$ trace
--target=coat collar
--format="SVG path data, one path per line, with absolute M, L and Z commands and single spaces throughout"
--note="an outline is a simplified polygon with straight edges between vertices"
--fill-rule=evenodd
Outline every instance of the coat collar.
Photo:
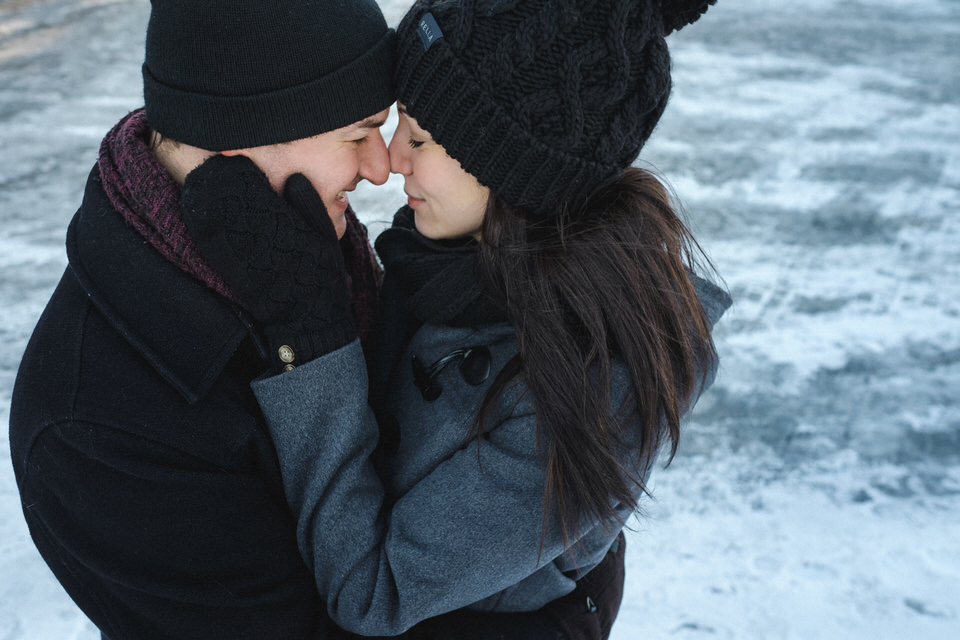
M 244 339 L 250 334 L 262 356 L 265 350 L 244 314 L 226 300 L 166 260 L 133 229 L 129 227 L 111 205 L 102 186 L 96 166 L 89 176 L 82 204 L 71 223 L 67 234 L 67 252 L 70 267 L 94 304 L 116 330 L 190 403 L 198 402 L 210 389 Z

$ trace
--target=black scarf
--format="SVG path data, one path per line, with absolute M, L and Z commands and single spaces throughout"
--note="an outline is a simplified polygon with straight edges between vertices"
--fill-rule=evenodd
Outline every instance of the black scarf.
M 448 240 L 430 240 L 415 229 L 413 210 L 404 206 L 395 215 L 392 227 L 382 232 L 374 244 L 384 266 L 384 278 L 380 293 L 380 319 L 376 353 L 370 375 L 372 407 L 381 408 L 387 382 L 409 339 L 423 323 L 442 324 L 458 327 L 477 326 L 507 319 L 505 313 L 484 291 L 477 273 L 478 242 L 472 238 Z

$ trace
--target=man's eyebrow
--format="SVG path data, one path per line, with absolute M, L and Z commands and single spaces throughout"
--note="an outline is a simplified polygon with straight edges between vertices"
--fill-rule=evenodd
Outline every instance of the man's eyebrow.
M 379 128 L 385 124 L 386 120 L 385 118 L 379 118 L 375 116 L 371 116 L 360 122 L 356 126 L 360 128 Z

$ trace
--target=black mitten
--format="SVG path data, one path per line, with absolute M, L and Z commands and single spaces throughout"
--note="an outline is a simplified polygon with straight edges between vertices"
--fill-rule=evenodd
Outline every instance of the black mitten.
M 263 172 L 247 157 L 216 155 L 186 176 L 182 197 L 184 221 L 191 236 L 208 262 L 220 275 L 242 305 L 261 325 L 273 351 L 272 365 L 276 371 L 286 370 L 341 347 L 357 337 L 348 298 L 345 266 L 335 229 L 319 196 L 307 178 L 300 173 L 288 177 L 283 198 L 275 192 Z

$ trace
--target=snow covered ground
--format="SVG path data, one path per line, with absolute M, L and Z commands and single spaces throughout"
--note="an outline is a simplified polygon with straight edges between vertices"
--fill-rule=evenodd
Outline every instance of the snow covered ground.
M 672 38 L 676 82 L 671 105 L 642 158 L 669 178 L 737 303 L 716 333 L 723 364 L 717 384 L 700 404 L 673 465 L 655 475 L 655 498 L 628 538 L 628 588 L 613 638 L 832 639 L 954 639 L 960 636 L 960 2 L 953 0 L 807 0 L 802 3 L 721 0 L 699 23 Z M 0 16 L 0 423 L 7 424 L 10 391 L 24 344 L 65 263 L 63 238 L 103 132 L 141 101 L 140 72 L 147 0 L 1 0 Z M 20 510 L 4 428 L 0 443 L 0 560 L 0 640 L 93 640 L 98 634 L 61 590 L 31 544 Z M 402 200 L 399 179 L 383 188 L 357 190 L 353 205 L 376 230 Z M 406 7 L 406 0 L 380 0 L 389 21 L 395 24 Z

